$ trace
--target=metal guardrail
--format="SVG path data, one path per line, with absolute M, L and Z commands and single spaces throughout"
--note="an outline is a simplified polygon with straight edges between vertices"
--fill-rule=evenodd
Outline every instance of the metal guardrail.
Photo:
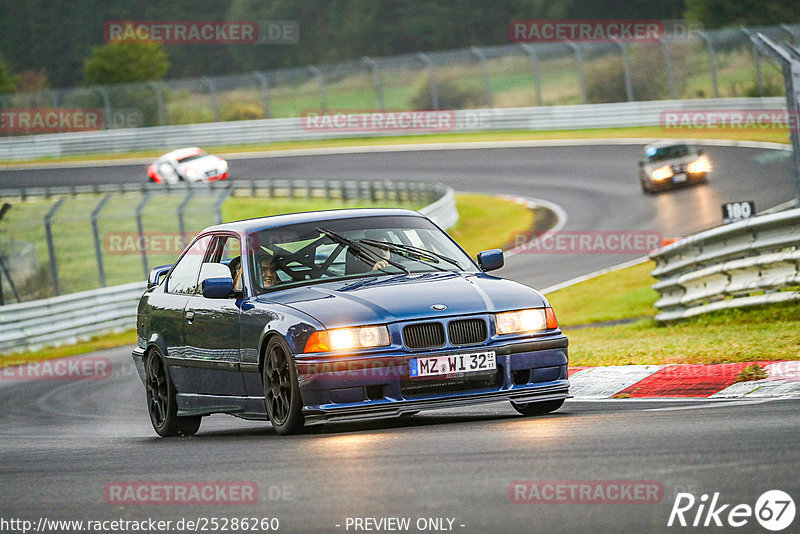
M 3 160 L 21 160 L 63 156 L 126 152 L 184 146 L 216 146 L 262 144 L 279 141 L 328 139 L 354 137 L 376 137 L 417 135 L 421 132 L 414 128 L 385 131 L 360 131 L 329 129 L 321 131 L 304 127 L 301 118 L 286 118 L 152 127 L 144 128 L 50 134 L 0 139 L 0 152 Z M 479 109 L 454 111 L 453 132 L 473 132 L 515 130 L 531 131 L 646 126 L 659 126 L 661 112 L 672 110 L 766 110 L 785 109 L 785 99 L 781 97 L 764 98 L 732 98 L 656 101 L 541 107 Z M 687 137 L 692 133 L 686 130 Z
M 655 305 L 661 312 L 655 318 L 660 321 L 672 321 L 724 309 L 800 300 L 800 229 L 800 208 L 752 218 L 692 235 L 651 255 L 658 265 L 651 275 L 660 280 L 652 286 L 661 295 Z
M 41 300 L 7 305 L 0 307 L 0 351 L 9 351 L 40 347 L 45 345 L 74 343 L 80 338 L 111 331 L 128 329 L 135 326 L 138 301 L 146 286 L 146 282 L 135 282 L 118 286 L 109 287 Z
M 44 299 L 0 306 L 0 351 L 9 352 L 36 348 L 47 345 L 74 343 L 80 338 L 134 327 L 138 302 L 145 287 L 145 282 L 135 282 Z M 377 182 L 304 180 L 295 182 L 284 180 L 261 180 L 251 182 L 243 181 L 199 186 L 204 189 L 269 190 L 272 196 L 283 193 L 306 197 L 325 195 L 354 199 L 360 198 L 433 201 L 419 210 L 444 229 L 451 227 L 459 219 L 453 189 L 444 185 L 418 182 Z M 14 190 L 18 195 L 74 193 L 73 187 L 62 191 L 54 187 L 46 191 L 42 190 Z M 102 191 L 114 191 L 112 186 L 102 186 Z M 160 187 L 161 192 L 169 188 Z

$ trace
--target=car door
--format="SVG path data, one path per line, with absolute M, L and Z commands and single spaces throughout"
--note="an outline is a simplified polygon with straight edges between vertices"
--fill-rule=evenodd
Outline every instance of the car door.
M 210 244 L 209 239 L 198 239 L 181 256 L 165 281 L 163 290 L 154 292 L 149 299 L 150 309 L 150 324 L 149 331 L 163 340 L 166 350 L 165 356 L 169 365 L 174 384 L 179 392 L 192 391 L 191 378 L 186 366 L 185 333 L 185 308 L 190 298 L 196 291 L 199 271 Z
M 185 343 L 187 358 L 191 361 L 189 369 L 194 391 L 200 394 L 223 395 L 245 395 L 246 391 L 240 368 L 240 344 L 239 337 L 241 300 L 232 296 L 228 298 L 205 298 L 202 293 L 202 281 L 207 278 L 234 277 L 228 266 L 232 259 L 241 255 L 240 239 L 236 236 L 227 234 L 217 234 L 201 266 L 196 293 L 190 296 L 185 306 Z

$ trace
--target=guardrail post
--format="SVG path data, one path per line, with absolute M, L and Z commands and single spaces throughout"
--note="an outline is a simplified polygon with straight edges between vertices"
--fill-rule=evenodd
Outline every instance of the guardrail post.
M 324 76 L 320 69 L 313 65 L 306 68 L 310 74 L 316 78 L 318 85 L 318 89 L 320 102 L 320 106 L 322 111 L 327 111 L 326 91 L 325 84 Z
M 532 75 L 537 106 L 542 106 L 543 102 L 541 84 L 541 79 L 539 69 L 539 63 L 536 55 L 534 46 L 526 43 L 521 43 L 520 46 L 530 58 L 532 69 Z
M 710 74 L 711 74 L 713 90 L 715 99 L 719 97 L 718 82 L 717 75 L 718 69 L 715 51 L 714 50 L 712 41 L 708 34 L 704 31 L 698 31 L 697 34 L 705 43 L 709 59 Z
M 369 182 L 369 191 L 370 201 L 373 203 L 377 203 L 377 197 L 376 192 L 375 183 L 372 179 Z
M 364 56 L 361 61 L 365 64 L 370 71 L 375 90 L 378 110 L 382 112 L 385 110 L 384 102 L 383 85 L 379 66 L 377 62 L 366 56 Z
M 619 47 L 623 63 L 625 86 L 627 101 L 631 103 L 634 99 L 634 95 L 632 81 L 630 71 L 630 65 L 627 47 L 627 44 L 619 41 L 613 41 Z
M 152 197 L 152 192 L 147 191 L 144 195 L 142 200 L 137 207 L 135 211 L 135 216 L 137 225 L 138 237 L 138 244 L 141 250 L 144 278 L 147 279 L 149 275 L 149 271 L 147 255 L 147 249 L 142 218 L 142 212 Z
M 291 200 L 293 200 L 295 196 L 295 192 L 294 183 L 292 179 L 287 180 L 288 198 Z
M 214 206 L 216 218 L 216 224 L 222 224 L 223 220 L 222 215 L 222 206 L 225 201 L 232 192 L 232 188 L 225 188 L 220 194 L 216 200 Z
M 99 234 L 98 219 L 100 212 L 111 198 L 111 194 L 106 194 L 95 207 L 92 211 L 90 219 L 93 233 L 95 248 L 98 269 L 99 279 L 101 287 L 106 287 L 107 283 L 105 274 L 103 257 L 101 241 Z
M 149 81 L 146 85 L 152 89 L 155 95 L 157 106 L 158 125 L 166 125 L 167 122 L 166 117 L 166 113 L 164 104 L 163 97 L 160 85 L 154 81 Z
M 588 96 L 587 84 L 585 75 L 583 55 L 579 46 L 571 41 L 567 41 L 565 44 L 573 50 L 575 58 L 582 98 L 582 103 L 588 103 Z
M 209 95 L 211 101 L 213 117 L 215 122 L 220 122 L 220 112 L 217 93 L 215 86 L 212 80 L 208 77 L 203 76 L 200 80 L 207 87 Z
M 325 199 L 329 202 L 332 198 L 331 188 L 331 184 L 329 180 L 325 180 Z
M 483 52 L 478 47 L 472 46 L 469 50 L 472 55 L 479 61 L 481 68 L 487 105 L 488 108 L 494 108 L 493 99 L 493 95 L 490 82 L 490 78 L 486 58 Z
M 177 214 L 179 225 L 179 231 L 184 244 L 186 244 L 187 239 L 186 234 L 185 221 L 184 216 L 186 208 L 196 192 L 191 189 L 187 191 L 186 195 L 179 205 L 177 209 Z
M 55 203 L 44 217 L 44 221 L 46 237 L 53 289 L 56 296 L 60 295 L 61 293 L 59 282 L 57 262 L 52 231 L 52 219 L 66 200 L 66 197 L 63 197 Z
M 673 68 L 673 63 L 670 48 L 670 39 L 666 36 L 661 41 L 662 52 L 663 54 L 670 95 L 670 99 L 677 99 L 677 88 Z
M 259 84 L 260 89 L 264 107 L 264 118 L 271 118 L 270 102 L 269 97 L 269 83 L 268 79 L 266 75 L 260 72 L 253 72 L 252 74 Z
M 433 62 L 428 55 L 422 52 L 417 53 L 417 58 L 425 65 L 428 70 L 429 86 L 432 107 L 435 111 L 440 109 L 439 98 L 437 85 L 435 77 L 435 70 Z
M 348 199 L 346 184 L 344 180 L 340 180 L 340 187 L 341 201 L 345 203 Z

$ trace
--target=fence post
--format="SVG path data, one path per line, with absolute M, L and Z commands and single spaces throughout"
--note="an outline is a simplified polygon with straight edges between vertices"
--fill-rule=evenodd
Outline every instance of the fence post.
M 493 108 L 493 95 L 491 87 L 489 74 L 486 57 L 482 51 L 474 46 L 469 49 L 471 54 L 475 56 L 479 62 L 481 67 L 487 106 L 489 108 Z
M 137 207 L 135 211 L 135 215 L 139 239 L 138 243 L 141 249 L 144 278 L 147 279 L 149 275 L 148 261 L 147 256 L 147 248 L 145 245 L 144 233 L 142 217 L 142 212 L 152 197 L 152 192 L 148 191 L 144 195 L 142 200 Z
M 225 188 L 220 194 L 216 200 L 214 206 L 216 218 L 216 224 L 222 224 L 223 219 L 222 216 L 222 206 L 225 201 L 232 192 L 232 188 Z
M 209 96 L 211 101 L 213 117 L 215 122 L 220 122 L 220 114 L 217 91 L 213 82 L 209 77 L 204 76 L 199 80 L 208 88 Z
M 264 109 L 264 114 L 265 118 L 271 118 L 271 114 L 269 96 L 269 83 L 268 79 L 266 75 L 260 72 L 253 72 L 252 74 L 254 78 L 258 81 L 261 93 L 263 99 Z
M 111 198 L 111 194 L 106 194 L 94 208 L 91 213 L 91 224 L 93 233 L 98 270 L 100 284 L 102 288 L 107 286 L 106 276 L 104 268 L 104 264 L 101 241 L 99 234 L 98 219 L 100 212 Z
M 166 125 L 167 122 L 166 117 L 166 113 L 161 90 L 160 86 L 156 81 L 152 81 L 147 82 L 147 86 L 151 88 L 155 94 L 157 106 L 158 120 L 158 125 Z
M 429 80 L 429 85 L 432 107 L 435 111 L 440 109 L 439 98 L 437 85 L 435 77 L 435 71 L 433 62 L 428 55 L 422 52 L 417 53 L 417 58 L 425 65 L 428 70 Z
M 800 119 L 800 51 L 796 47 L 789 45 L 778 46 L 764 35 L 759 32 L 751 35 L 751 41 L 766 55 L 776 59 L 780 62 L 784 78 L 790 137 L 793 150 L 793 159 L 796 193 L 800 198 L 800 136 L 798 130 Z
M 584 104 L 588 103 L 588 93 L 584 67 L 584 61 L 582 52 L 579 46 L 573 42 L 569 41 L 566 41 L 566 45 L 570 47 L 574 52 L 582 98 L 582 103 Z
M 362 61 L 370 71 L 372 77 L 374 88 L 375 88 L 378 110 L 382 112 L 385 110 L 383 87 L 380 68 L 377 62 L 367 56 L 363 56 Z
M 318 85 L 318 89 L 320 102 L 320 106 L 322 111 L 327 111 L 326 93 L 324 76 L 320 69 L 313 65 L 306 68 L 310 74 L 316 78 Z
M 661 44 L 665 64 L 666 76 L 667 76 L 670 94 L 670 99 L 677 99 L 677 87 L 674 75 L 672 59 L 670 49 L 670 39 L 665 35 L 660 44 Z
M 67 198 L 62 196 L 51 208 L 45 216 L 44 221 L 49 258 L 51 273 L 51 278 L 54 292 L 56 296 L 60 295 L 61 293 L 59 282 L 57 263 L 53 237 L 52 234 L 52 220 Z
M 781 25 L 780 23 L 780 28 L 784 30 L 790 37 L 794 43 L 797 43 L 798 39 L 798 35 L 788 24 L 782 23 Z
M 534 46 L 526 43 L 521 43 L 520 46 L 530 58 L 532 69 L 532 74 L 536 99 L 536 105 L 541 107 L 543 103 L 539 65 L 538 59 L 535 52 Z
M 698 31 L 697 34 L 704 42 L 706 46 L 709 59 L 709 63 L 714 95 L 715 99 L 719 97 L 717 73 L 718 70 L 716 56 L 710 36 L 704 31 Z
M 100 94 L 103 101 L 104 110 L 105 116 L 103 122 L 103 129 L 109 129 L 109 124 L 112 115 L 111 108 L 110 100 L 107 89 L 103 86 L 93 86 Z
M 184 215 L 186 208 L 193 197 L 196 191 L 189 189 L 186 194 L 186 195 L 179 205 L 177 209 L 177 214 L 179 225 L 179 231 L 184 244 L 186 244 L 187 241 Z
M 613 41 L 619 47 L 623 61 L 625 86 L 627 101 L 631 103 L 634 99 L 634 95 L 632 81 L 630 71 L 630 64 L 628 55 L 627 44 L 619 41 Z
M 745 27 L 740 27 L 741 31 L 747 36 L 750 43 L 756 77 L 756 86 L 760 97 L 763 97 L 765 93 L 764 90 L 761 66 L 760 55 L 754 42 L 750 39 L 751 31 Z

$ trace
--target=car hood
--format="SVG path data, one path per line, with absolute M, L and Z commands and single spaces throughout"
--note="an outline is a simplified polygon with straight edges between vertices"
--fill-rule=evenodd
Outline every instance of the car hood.
M 271 292 L 260 296 L 256 299 L 264 303 L 275 302 L 295 308 L 315 318 L 327 328 L 422 319 L 431 317 L 440 318 L 458 315 L 505 311 L 517 309 L 549 306 L 547 300 L 536 290 L 518 283 L 484 274 L 447 272 L 389 276 L 385 275 L 323 283 Z M 446 305 L 446 310 L 435 311 L 432 305 Z
M 653 163 L 649 162 L 646 163 L 646 167 L 653 170 L 660 167 L 678 165 L 683 165 L 688 164 L 697 160 L 701 155 L 694 153 L 683 157 L 667 159 L 658 161 Z

